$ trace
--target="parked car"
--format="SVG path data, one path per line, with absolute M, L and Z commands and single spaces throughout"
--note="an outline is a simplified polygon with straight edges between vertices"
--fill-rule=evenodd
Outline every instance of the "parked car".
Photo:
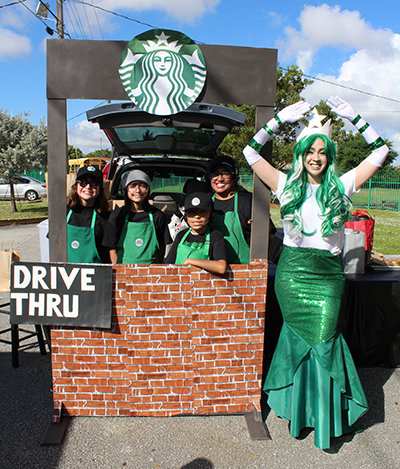
M 122 200 L 121 177 L 127 171 L 137 168 L 147 172 L 152 180 L 151 198 L 155 206 L 163 210 L 167 216 L 175 213 L 184 196 L 184 186 L 187 180 L 194 179 L 206 181 L 206 169 L 210 160 L 215 157 L 217 148 L 234 126 L 245 123 L 246 115 L 226 107 L 210 104 L 194 103 L 186 110 L 171 116 L 152 115 L 135 106 L 133 102 L 125 102 L 105 105 L 87 111 L 87 117 L 90 122 L 97 123 L 109 139 L 113 149 L 113 156 L 107 169 L 106 177 L 112 181 L 111 200 Z
M 16 199 L 25 199 L 31 201 L 39 199 L 43 197 L 47 197 L 47 193 L 46 184 L 39 180 L 32 177 L 24 176 L 19 176 L 14 178 L 14 193 Z M 10 182 L 0 177 L 0 199 L 10 199 L 11 195 Z

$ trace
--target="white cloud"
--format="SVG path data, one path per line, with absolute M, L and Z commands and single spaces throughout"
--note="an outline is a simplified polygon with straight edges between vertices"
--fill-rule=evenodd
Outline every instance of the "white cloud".
M 30 55 L 32 48 L 30 39 L 25 36 L 20 35 L 8 29 L 0 27 L 0 60 L 20 57 L 26 55 Z
M 216 7 L 222 0 L 198 0 L 194 1 L 182 0 L 142 0 L 139 2 L 132 2 L 132 0 L 97 0 L 95 3 L 99 8 L 97 9 L 91 7 L 87 0 L 85 4 L 75 3 L 71 6 L 68 2 L 64 2 L 64 20 L 66 24 L 66 29 L 73 37 L 84 38 L 93 38 L 98 39 L 102 37 L 103 33 L 114 34 L 118 28 L 117 17 L 99 9 L 102 8 L 134 19 L 141 20 L 136 14 L 149 10 L 156 10 L 182 22 L 193 24 L 207 13 L 214 13 Z M 84 21 L 78 21 L 77 18 L 84 18 Z M 155 23 L 153 27 L 159 27 Z
M 85 155 L 90 152 L 100 149 L 112 149 L 109 141 L 102 130 L 101 131 L 97 124 L 93 124 L 87 121 L 82 121 L 73 127 L 68 127 L 68 144 L 79 148 L 83 153 Z
M 400 137 L 398 127 L 400 104 L 400 83 L 399 79 L 400 61 L 400 35 L 388 29 L 373 29 L 360 15 L 358 11 L 341 10 L 339 6 L 331 7 L 325 4 L 319 7 L 309 6 L 304 7 L 299 18 L 300 30 L 285 28 L 286 40 L 280 42 L 282 57 L 289 61 L 291 57 L 296 57 L 296 63 L 306 73 L 312 67 L 317 52 L 325 52 L 329 47 L 332 54 L 337 48 L 348 53 L 348 58 L 339 68 L 337 73 L 326 74 L 321 73 L 316 76 L 324 82 L 317 80 L 302 93 L 303 97 L 313 105 L 317 104 L 321 99 L 325 100 L 332 95 L 338 95 L 347 101 L 368 121 L 381 133 L 382 137 L 392 139 L 395 150 L 400 153 Z M 398 101 L 386 100 L 372 95 L 376 95 Z M 325 82 L 333 82 L 343 87 L 334 86 Z M 351 124 L 346 124 L 346 128 L 354 130 Z
M 170 17 L 189 23 L 193 23 L 207 13 L 213 13 L 221 0 L 198 0 L 194 1 L 182 0 L 142 0 L 139 2 L 132 2 L 132 0 L 103 0 L 98 1 L 98 5 L 111 10 L 122 9 L 126 11 L 134 11 L 139 12 L 147 10 L 158 10 L 164 12 Z
M 277 27 L 282 25 L 284 21 L 282 15 L 272 11 L 271 11 L 267 13 L 267 17 L 269 20 L 269 25 L 274 26 L 272 27 Z
M 354 108 L 381 133 L 383 137 L 388 138 L 394 141 L 396 151 L 400 153 L 400 140 L 398 130 L 398 125 L 400 114 L 400 84 L 397 73 L 400 69 L 400 35 L 392 33 L 392 37 L 388 44 L 389 53 L 385 55 L 376 55 L 368 49 L 362 49 L 352 54 L 348 60 L 342 64 L 337 76 L 318 74 L 317 78 L 344 86 L 343 88 L 318 81 L 306 89 L 303 95 L 311 104 L 317 104 L 320 99 L 326 99 L 333 94 L 338 95 L 352 104 Z M 349 87 L 364 92 L 362 93 L 350 90 Z M 390 99 L 383 99 L 372 95 Z
M 283 58 L 286 62 L 295 56 L 298 66 L 306 72 L 312 65 L 315 54 L 322 48 L 329 46 L 351 51 L 363 48 L 373 52 L 377 55 L 390 53 L 390 42 L 393 32 L 389 30 L 375 29 L 361 17 L 358 11 L 341 10 L 339 5 L 332 7 L 326 4 L 319 6 L 305 6 L 299 17 L 300 30 L 290 27 L 285 28 L 286 39 L 277 42 Z

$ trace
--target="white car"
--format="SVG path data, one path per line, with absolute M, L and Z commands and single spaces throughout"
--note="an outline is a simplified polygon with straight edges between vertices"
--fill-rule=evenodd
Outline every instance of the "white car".
M 16 199 L 25 199 L 29 201 L 33 201 L 47 196 L 47 191 L 45 183 L 37 179 L 31 177 L 25 176 L 19 176 L 14 178 L 14 191 Z M 5 199 L 11 199 L 10 192 L 11 190 L 9 181 L 2 178 L 0 178 L 0 200 Z

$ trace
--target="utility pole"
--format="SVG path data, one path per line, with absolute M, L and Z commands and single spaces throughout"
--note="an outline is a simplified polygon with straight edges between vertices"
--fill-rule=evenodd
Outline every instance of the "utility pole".
M 63 13 L 63 0 L 57 0 L 57 23 L 56 21 L 57 29 L 57 38 L 60 39 L 64 39 L 64 32 Z

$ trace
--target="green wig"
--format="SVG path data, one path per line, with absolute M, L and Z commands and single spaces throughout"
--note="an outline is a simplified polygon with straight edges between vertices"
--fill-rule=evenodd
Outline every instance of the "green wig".
M 301 215 L 301 208 L 307 197 L 307 172 L 304 167 L 304 159 L 307 154 L 309 149 L 318 138 L 323 140 L 325 144 L 325 154 L 328 165 L 316 193 L 316 199 L 320 210 L 322 221 L 321 231 L 324 238 L 332 234 L 340 231 L 348 217 L 351 204 L 350 200 L 344 193 L 344 186 L 340 180 L 336 175 L 335 165 L 336 159 L 336 149 L 332 140 L 323 134 L 314 134 L 303 138 L 297 143 L 294 149 L 294 156 L 291 170 L 288 172 L 286 184 L 281 197 L 281 216 L 286 229 L 291 238 L 297 241 L 304 235 L 312 235 L 315 233 L 305 233 L 303 230 L 303 221 Z

